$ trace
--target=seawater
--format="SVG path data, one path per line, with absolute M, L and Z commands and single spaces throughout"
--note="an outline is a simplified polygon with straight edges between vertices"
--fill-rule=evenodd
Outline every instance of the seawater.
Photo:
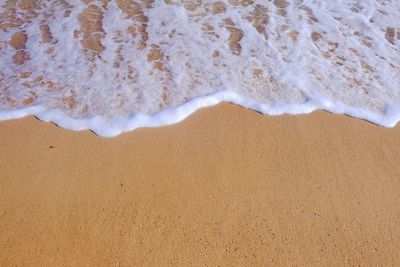
M 199 108 L 227 101 L 268 114 L 304 113 L 319 109 L 346 114 L 389 127 L 394 126 L 400 119 L 400 0 L 228 0 L 224 1 L 196 0 L 42 0 L 3 0 L 0 5 L 0 119 L 18 118 L 31 114 L 64 127 L 77 130 L 90 129 L 103 136 L 111 136 L 140 127 L 157 126 L 178 122 Z

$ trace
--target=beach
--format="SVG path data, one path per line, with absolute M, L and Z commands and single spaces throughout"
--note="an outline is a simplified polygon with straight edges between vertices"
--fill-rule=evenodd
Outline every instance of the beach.
M 181 123 L 157 128 L 142 128 L 111 138 L 100 137 L 89 131 L 70 131 L 31 117 L 0 122 L 0 266 L 207 266 L 290 265 L 399 266 L 400 236 L 400 127 L 386 128 L 365 121 L 323 111 L 300 115 L 267 116 L 235 105 L 223 103 L 213 107 L 198 110 Z

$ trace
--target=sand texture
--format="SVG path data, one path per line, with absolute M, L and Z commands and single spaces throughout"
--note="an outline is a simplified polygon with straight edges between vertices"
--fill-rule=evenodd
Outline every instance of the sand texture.
M 229 104 L 224 104 L 200 110 L 181 123 L 161 128 L 141 129 L 113 138 L 100 138 L 89 132 L 72 132 L 32 118 L 0 122 L 0 266 L 155 266 L 172 265 L 177 266 L 278 265 L 389 266 L 399 265 L 400 233 L 400 127 L 389 129 L 344 116 L 319 111 L 308 115 L 270 117 Z

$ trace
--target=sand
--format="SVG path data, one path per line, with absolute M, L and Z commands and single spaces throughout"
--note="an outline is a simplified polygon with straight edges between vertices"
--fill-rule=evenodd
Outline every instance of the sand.
M 391 129 L 380 127 L 364 121 L 320 111 L 308 115 L 288 116 L 266 116 L 229 104 L 222 104 L 215 107 L 200 110 L 181 123 L 171 126 L 149 129 L 141 129 L 112 138 L 101 138 L 88 131 L 78 132 L 66 130 L 30 117 L 18 120 L 0 122 L 0 266 L 145 266 L 174 265 L 178 266 L 257 265 L 378 265 L 382 266 L 399 265 L 400 231 L 400 126 Z

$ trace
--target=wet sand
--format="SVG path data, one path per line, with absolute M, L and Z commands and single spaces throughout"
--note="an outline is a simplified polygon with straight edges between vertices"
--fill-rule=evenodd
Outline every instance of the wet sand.
M 150 129 L 141 129 L 112 138 L 101 138 L 88 131 L 78 132 L 66 130 L 30 117 L 24 119 L 0 122 L 0 266 L 81 266 L 238 265 L 378 265 L 382 266 L 399 265 L 400 231 L 400 126 L 390 129 L 352 118 L 320 111 L 308 115 L 288 116 L 266 116 L 229 104 L 222 104 L 215 107 L 200 110 L 181 123 L 175 125 Z

